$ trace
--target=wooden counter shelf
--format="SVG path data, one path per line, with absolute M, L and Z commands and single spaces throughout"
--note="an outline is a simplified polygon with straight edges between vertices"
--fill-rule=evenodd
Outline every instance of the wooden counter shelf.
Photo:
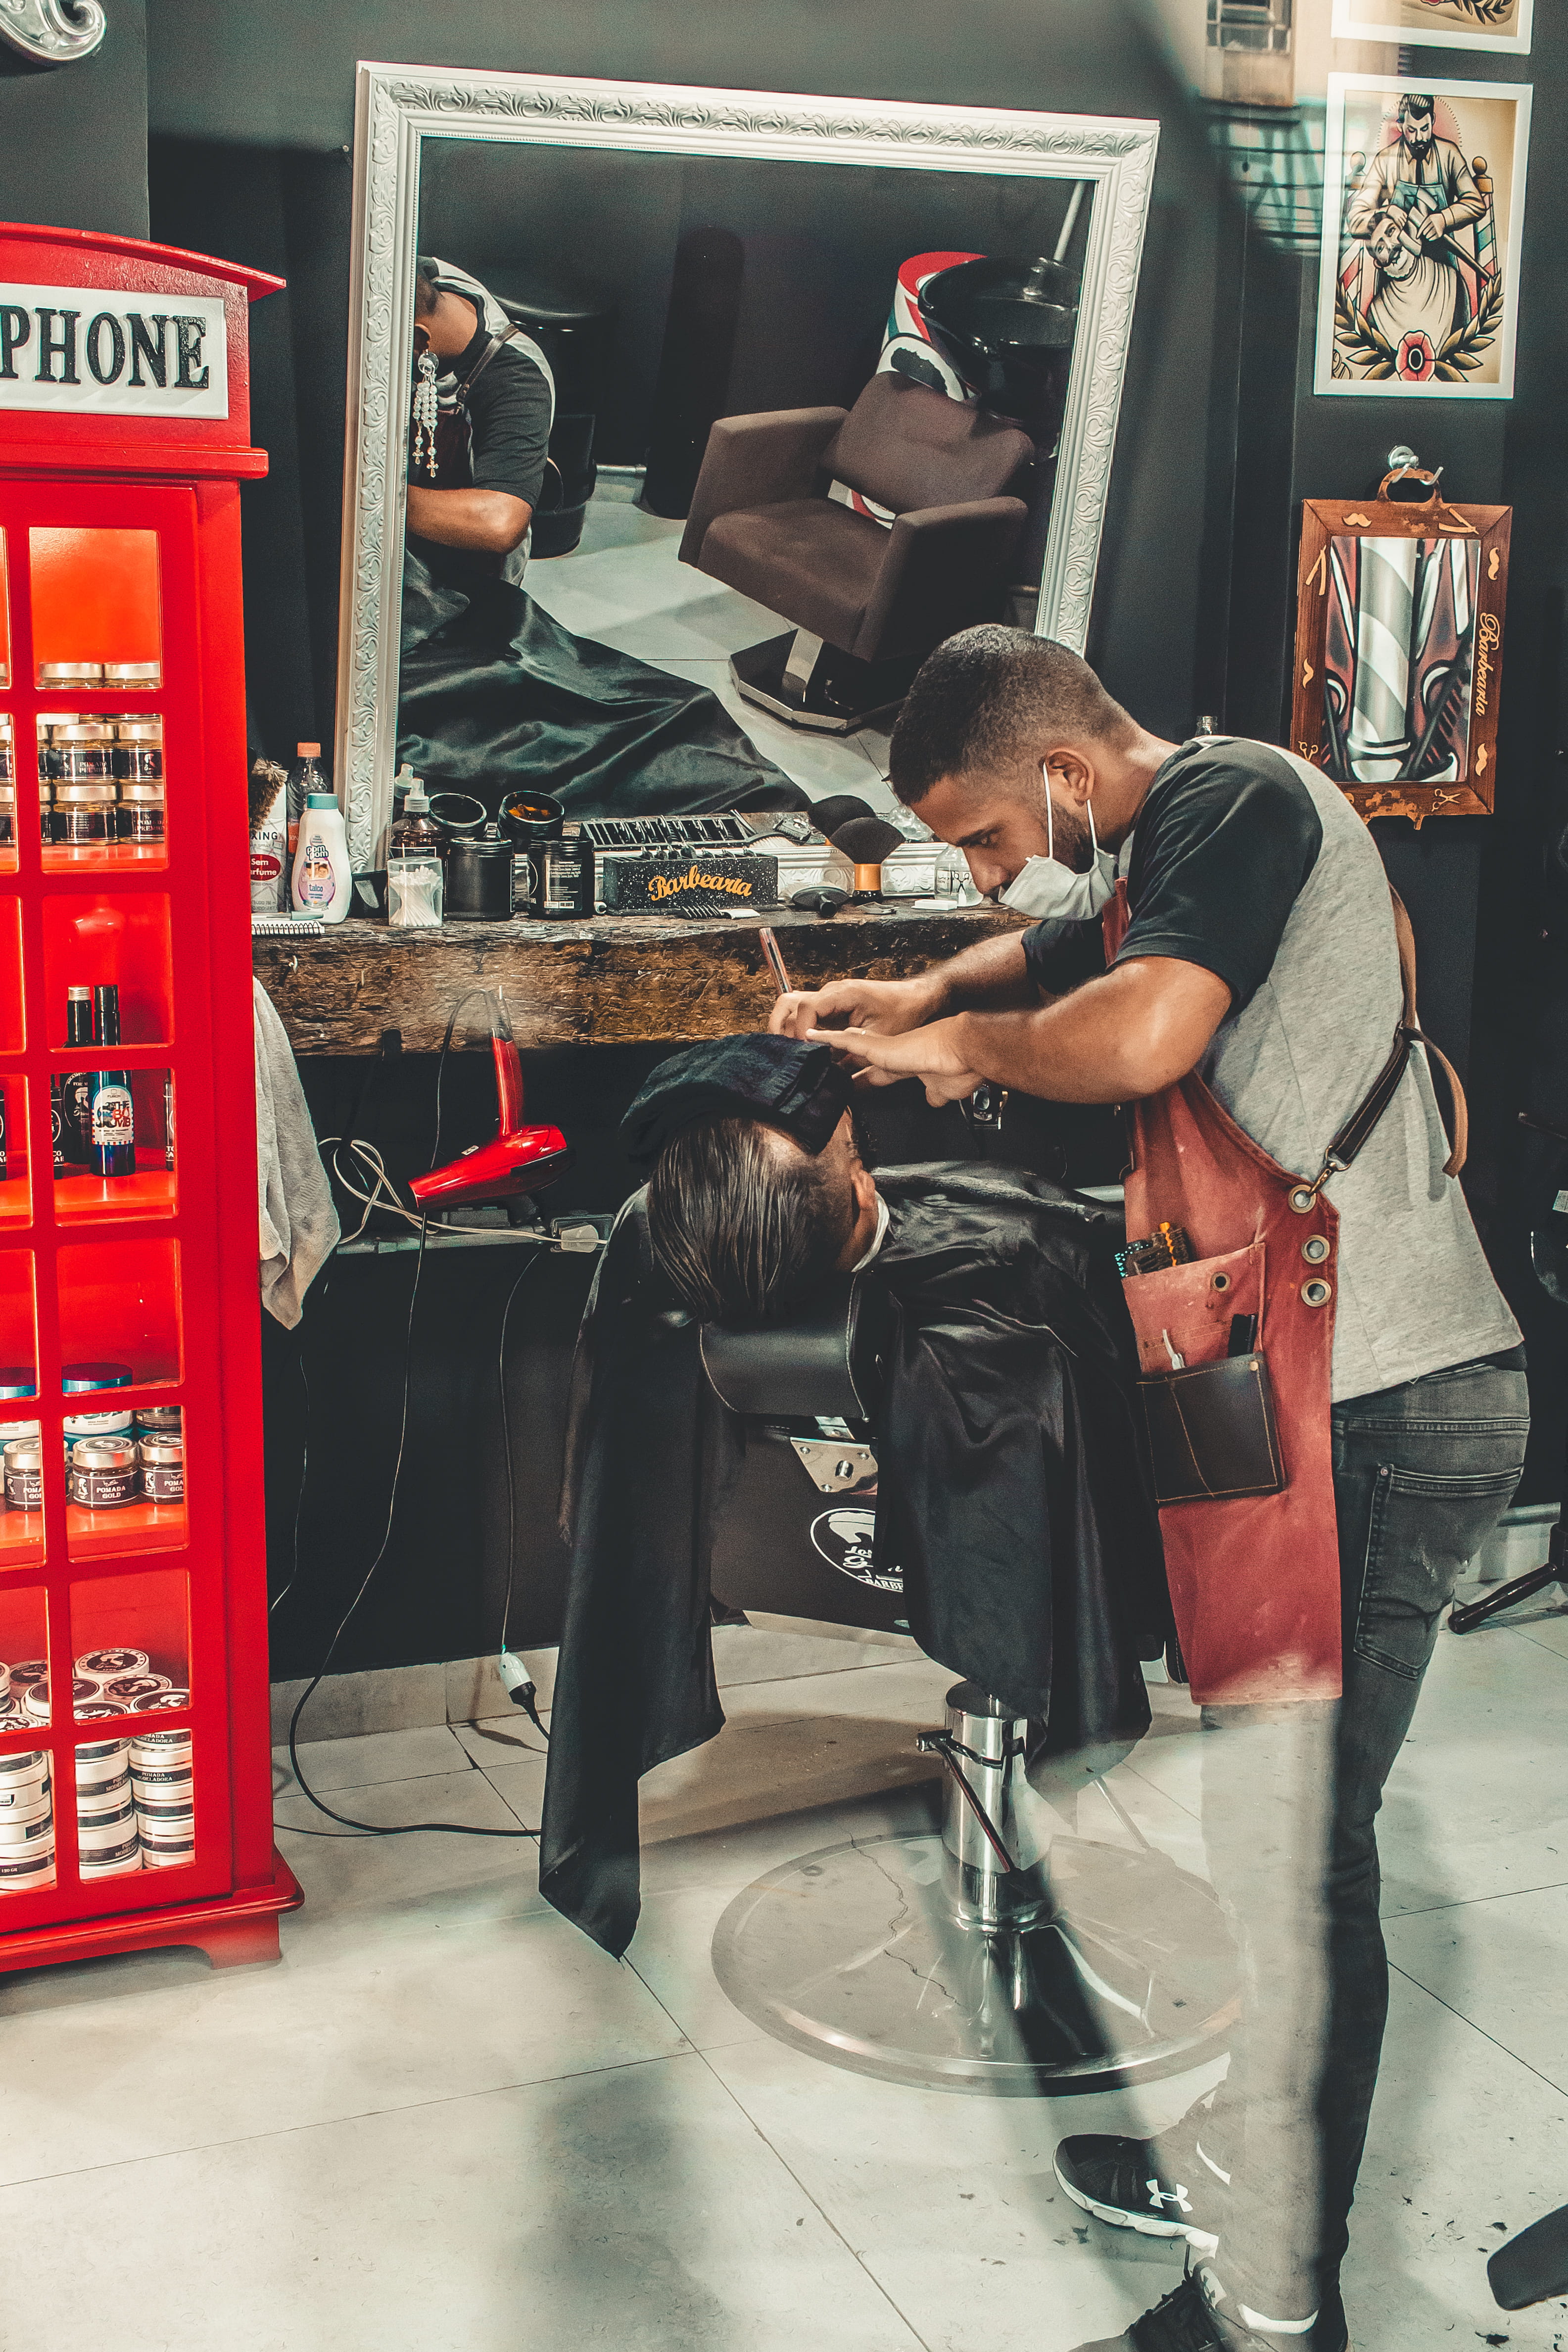
M 764 919 L 777 929 L 788 970 L 798 986 L 841 978 L 904 979 L 993 935 L 1024 928 L 1024 919 L 989 905 L 947 911 L 906 909 L 896 903 L 846 908 L 830 920 L 786 908 L 754 917 L 676 922 L 639 915 L 552 924 L 520 917 L 510 921 L 450 923 L 436 930 L 394 930 L 380 923 L 351 919 L 317 940 L 254 941 L 253 964 L 300 1055 L 372 1055 L 386 1030 L 398 1029 L 405 1053 L 437 1053 L 454 1004 L 468 989 L 502 984 L 516 1041 L 522 1050 L 646 1042 L 682 1043 L 763 1026 L 776 992 L 754 933 Z

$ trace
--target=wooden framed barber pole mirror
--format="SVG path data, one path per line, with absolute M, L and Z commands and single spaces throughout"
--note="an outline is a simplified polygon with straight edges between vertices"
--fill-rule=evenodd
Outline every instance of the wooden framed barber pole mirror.
M 1508 507 L 1451 504 L 1440 495 L 1437 475 L 1405 463 L 1389 473 L 1372 499 L 1304 501 L 1300 547 L 1291 747 L 1341 785 L 1363 818 L 1404 814 L 1419 827 L 1427 816 L 1488 814 L 1493 811 L 1510 518 Z

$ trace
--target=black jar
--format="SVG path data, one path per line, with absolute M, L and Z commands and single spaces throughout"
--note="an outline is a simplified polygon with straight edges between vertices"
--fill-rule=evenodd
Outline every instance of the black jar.
M 113 782 L 60 782 L 54 792 L 54 838 L 57 843 L 71 848 L 99 846 L 115 839 L 116 793 Z
M 162 782 L 121 782 L 116 816 L 119 841 L 137 845 L 162 844 L 165 838 L 165 789 Z
M 536 918 L 555 920 L 583 919 L 595 914 L 595 850 L 577 824 L 565 824 L 560 838 L 541 844 L 531 855 L 530 913 Z
M 50 740 L 59 755 L 58 776 L 63 782 L 80 784 L 113 781 L 114 735 L 111 728 L 100 722 L 84 722 L 54 728 Z
M 111 758 L 113 776 L 121 782 L 161 783 L 164 775 L 161 721 L 119 721 L 114 728 Z
M 499 838 L 455 839 L 447 856 L 445 911 L 446 920 L 492 920 L 510 919 L 514 910 L 513 867 L 514 850 L 511 842 Z

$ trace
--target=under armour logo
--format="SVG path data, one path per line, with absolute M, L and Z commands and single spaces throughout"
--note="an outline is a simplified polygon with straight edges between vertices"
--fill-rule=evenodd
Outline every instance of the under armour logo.
M 1152 2209 L 1158 2210 L 1168 2203 L 1184 2214 L 1190 2214 L 1193 2209 L 1184 2186 L 1179 2183 L 1171 2190 L 1163 2189 L 1157 2177 L 1146 2181 Z

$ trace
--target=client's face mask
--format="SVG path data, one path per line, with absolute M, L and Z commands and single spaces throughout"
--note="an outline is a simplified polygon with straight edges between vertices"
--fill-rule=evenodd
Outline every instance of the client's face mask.
M 1047 854 L 1029 857 L 1011 884 L 999 894 L 999 904 L 1034 918 L 1080 921 L 1096 917 L 1115 894 L 1115 857 L 1099 845 L 1095 833 L 1091 803 L 1086 803 L 1091 852 L 1090 866 L 1079 873 L 1056 860 L 1054 854 L 1054 811 L 1047 772 L 1043 769 L 1047 811 Z

